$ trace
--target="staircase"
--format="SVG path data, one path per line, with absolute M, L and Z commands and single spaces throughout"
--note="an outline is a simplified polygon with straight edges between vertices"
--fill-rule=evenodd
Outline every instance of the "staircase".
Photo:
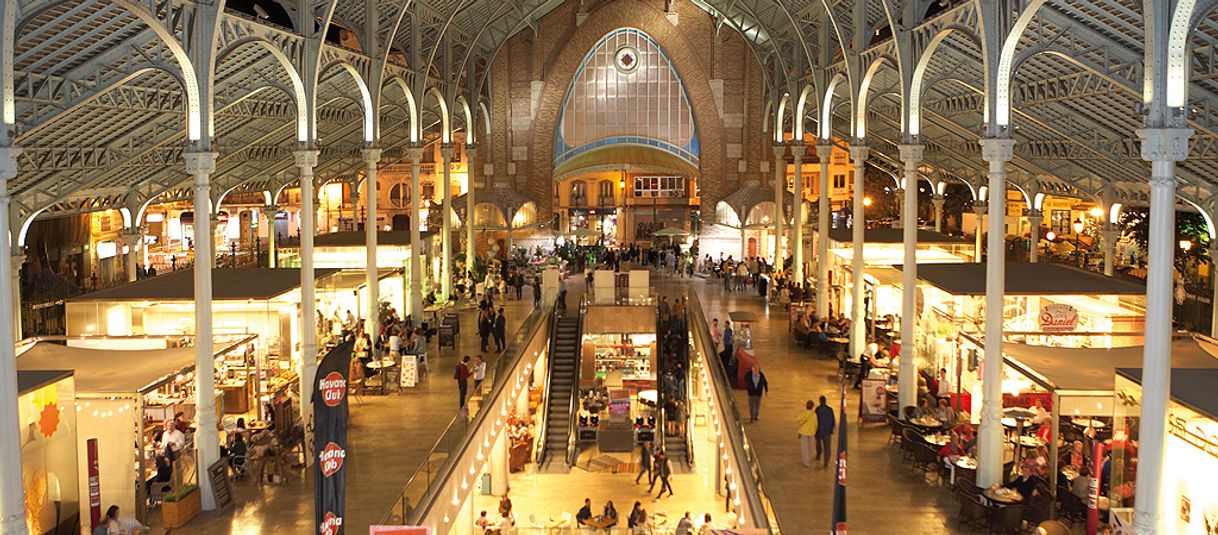
M 547 409 L 543 471 L 566 471 L 571 432 L 573 397 L 578 395 L 577 382 L 580 342 L 580 317 L 578 313 L 561 316 L 557 322 L 550 362 L 550 384 Z

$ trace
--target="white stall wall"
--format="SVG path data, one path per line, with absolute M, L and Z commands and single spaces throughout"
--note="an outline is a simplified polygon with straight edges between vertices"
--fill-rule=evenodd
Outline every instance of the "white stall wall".
M 79 474 L 79 488 L 83 497 L 80 513 L 82 519 L 89 519 L 88 493 L 89 485 L 87 440 L 95 437 L 98 441 L 98 458 L 101 505 L 103 513 L 110 505 L 116 505 L 128 515 L 134 515 L 136 504 L 136 488 L 137 482 L 135 446 L 138 431 L 139 407 L 135 401 L 127 399 L 110 400 L 83 396 L 79 399 L 81 408 L 77 413 L 77 447 Z

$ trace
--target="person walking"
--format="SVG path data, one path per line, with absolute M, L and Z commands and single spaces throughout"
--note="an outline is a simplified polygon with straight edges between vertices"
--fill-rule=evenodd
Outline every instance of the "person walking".
M 746 389 L 748 394 L 749 406 L 750 422 L 756 422 L 759 418 L 762 396 L 768 392 L 768 383 L 764 373 L 761 372 L 759 365 L 754 365 L 749 373 L 745 377 Z
M 636 483 L 637 485 L 645 472 L 647 474 L 649 485 L 654 485 L 654 474 L 652 470 L 652 448 L 650 440 L 642 443 L 640 454 L 640 471 L 636 477 Z
M 534 277 L 532 285 L 533 295 L 533 305 L 535 309 L 539 305 L 542 296 L 541 281 L 539 276 Z
M 493 314 L 489 308 L 484 308 L 479 312 L 478 321 L 478 332 L 480 339 L 480 351 L 485 352 L 489 352 L 489 339 L 491 335 L 494 323 Z
M 497 351 L 502 351 L 506 346 L 506 323 L 504 311 L 504 308 L 500 307 L 493 323 L 492 332 Z
M 817 425 L 817 416 L 815 410 L 815 405 L 812 400 L 808 400 L 805 406 L 805 410 L 800 412 L 795 418 L 798 425 L 798 429 L 797 433 L 800 440 L 802 465 L 806 468 L 811 466 L 812 459 L 813 443 L 816 438 Z M 819 443 L 817 447 L 819 450 Z
M 459 408 L 465 406 L 466 398 L 468 390 L 468 385 L 471 374 L 469 366 L 470 358 L 467 354 L 456 366 L 454 372 L 454 378 L 457 383 L 459 391 Z
M 816 420 L 816 459 L 821 459 L 823 453 L 823 466 L 828 467 L 832 456 L 831 437 L 834 431 L 836 425 L 836 421 L 833 409 L 827 405 L 826 397 L 822 395 L 819 398 L 819 405 L 815 408 Z
M 656 498 L 658 502 L 663 496 L 666 489 L 669 493 L 669 497 L 673 497 L 673 491 L 669 480 L 671 473 L 671 469 L 667 455 L 663 449 L 659 449 L 655 456 L 655 472 L 654 477 L 661 482 L 661 489 Z

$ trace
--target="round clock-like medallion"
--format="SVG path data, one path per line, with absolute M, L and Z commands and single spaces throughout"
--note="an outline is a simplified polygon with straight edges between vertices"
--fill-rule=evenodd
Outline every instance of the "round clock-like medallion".
M 625 46 L 616 50 L 615 57 L 615 66 L 618 71 L 624 73 L 631 73 L 637 70 L 639 62 L 639 53 L 634 47 Z

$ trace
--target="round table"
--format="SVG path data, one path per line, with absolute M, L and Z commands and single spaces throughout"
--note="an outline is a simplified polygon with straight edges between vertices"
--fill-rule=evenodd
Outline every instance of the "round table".
M 386 357 L 381 359 L 378 361 L 375 360 L 368 363 L 365 365 L 370 369 L 382 369 L 391 367 L 397 364 L 397 360 L 393 358 Z
M 1001 420 L 1001 424 L 1005 427 L 1017 427 L 1018 423 L 1017 419 L 1012 417 L 1002 417 Z
M 1072 482 L 1079 476 L 1079 470 L 1072 466 L 1067 466 L 1061 469 L 1061 473 L 1067 481 Z
M 1081 418 L 1074 418 L 1070 421 L 1076 426 L 1085 428 L 1089 427 L 1097 429 L 1103 429 L 1107 425 L 1103 422 L 1095 419 Z
M 932 433 L 923 435 L 924 440 L 929 444 L 940 447 L 945 446 L 951 440 L 947 435 L 940 433 Z
M 1022 502 L 1022 496 L 1017 492 L 1013 490 L 1000 488 L 996 491 L 988 488 L 983 491 L 983 495 L 989 500 L 999 505 L 1010 505 Z
M 601 515 L 597 515 L 585 521 L 583 525 L 598 529 L 605 529 L 616 524 L 618 520 Z
M 1045 441 L 1035 436 L 1022 435 L 1018 437 L 1011 437 L 1008 441 L 1019 444 L 1021 446 L 1029 448 L 1034 448 L 1046 445 Z
M 978 466 L 977 459 L 967 456 L 959 457 L 955 463 L 957 467 L 968 470 L 976 470 Z
M 928 416 L 921 417 L 909 420 L 910 424 L 920 428 L 929 429 L 940 428 L 944 425 L 939 420 Z

